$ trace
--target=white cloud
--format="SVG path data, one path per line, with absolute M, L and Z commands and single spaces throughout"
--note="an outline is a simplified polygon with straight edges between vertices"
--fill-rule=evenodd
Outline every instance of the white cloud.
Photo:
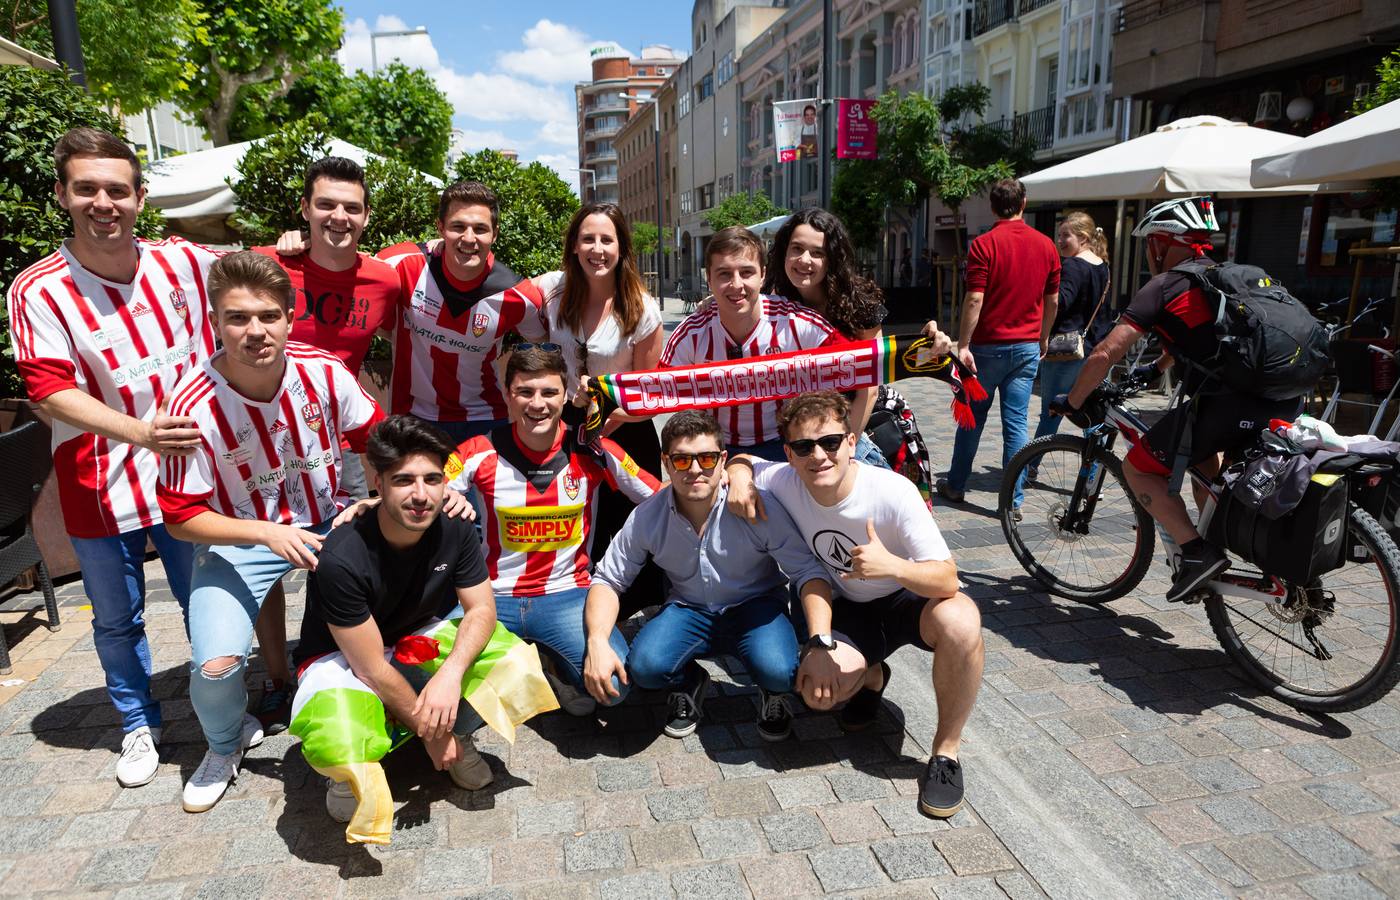
M 590 49 L 593 44 L 584 34 L 569 26 L 542 19 L 521 36 L 524 49 L 501 53 L 497 60 L 499 67 L 509 73 L 532 80 L 552 84 L 567 83 L 588 80 L 591 74 Z
M 521 49 L 497 53 L 493 64 L 466 73 L 443 59 L 430 34 L 374 38 L 374 60 L 381 67 L 396 59 L 428 73 L 454 106 L 454 153 L 487 147 L 517 149 L 523 162 L 539 161 L 554 169 L 577 190 L 577 112 L 572 83 L 590 78 L 590 48 L 598 43 L 574 28 L 542 18 L 520 36 Z M 395 15 L 380 15 L 371 23 L 360 17 L 347 22 L 339 60 L 346 71 L 371 70 L 371 32 L 410 30 L 419 27 Z

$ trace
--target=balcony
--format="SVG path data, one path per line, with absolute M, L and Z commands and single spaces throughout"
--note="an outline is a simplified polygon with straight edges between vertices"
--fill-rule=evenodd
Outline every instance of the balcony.
M 1119 96 L 1150 96 L 1154 91 L 1170 87 L 1175 92 L 1218 76 L 1215 37 L 1219 28 L 1220 0 L 1126 0 L 1114 25 L 1112 83 Z
M 626 111 L 629 109 L 628 100 L 619 98 L 604 98 L 590 104 L 585 104 L 584 109 L 585 115 L 613 111 Z
M 617 153 L 616 149 L 609 149 L 605 150 L 593 150 L 587 151 L 585 158 L 586 163 L 590 165 L 595 163 L 606 162 L 616 162 L 617 158 Z
M 1015 141 L 1028 140 L 1032 142 L 1037 152 L 1050 149 L 1054 142 L 1055 107 L 1048 106 L 1036 110 L 985 123 L 988 127 L 1009 133 Z
M 584 133 L 584 140 L 607 139 L 614 137 L 623 127 L 622 123 L 614 125 L 604 126 L 587 129 Z
M 974 7 L 972 36 L 976 37 L 1004 24 L 1010 23 L 1027 14 L 1059 0 L 977 0 Z

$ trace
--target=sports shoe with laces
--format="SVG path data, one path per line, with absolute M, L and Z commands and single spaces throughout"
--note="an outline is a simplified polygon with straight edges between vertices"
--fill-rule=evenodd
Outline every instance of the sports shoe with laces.
M 683 738 L 695 732 L 701 717 L 704 699 L 710 680 L 709 672 L 702 667 L 694 666 L 695 674 L 689 679 L 692 687 L 672 692 L 668 699 L 668 715 L 664 733 L 674 738 Z
M 159 763 L 158 746 L 162 730 L 158 727 L 141 726 L 124 735 L 120 754 L 116 767 L 116 778 L 121 786 L 129 788 L 145 785 L 154 779 Z
M 264 679 L 262 693 L 253 712 L 266 734 L 275 734 L 287 729 L 289 725 L 292 701 L 295 690 L 295 684 L 289 685 L 281 679 Z
M 838 723 L 842 729 L 848 732 L 861 731 L 871 726 L 877 719 L 882 703 L 882 696 L 891 676 L 891 670 L 885 662 L 880 663 L 883 679 L 880 689 L 861 688 L 847 703 L 838 715 Z
M 455 785 L 466 790 L 478 790 L 492 783 L 494 776 L 488 764 L 478 753 L 470 736 L 465 738 L 457 737 L 460 754 L 459 759 L 449 767 L 448 774 Z
M 597 703 L 590 695 L 546 670 L 545 675 L 562 709 L 568 714 L 578 717 L 592 715 L 596 709 Z
M 951 488 L 950 484 L 946 478 L 938 478 L 935 483 L 935 490 L 938 495 L 953 503 L 963 503 L 965 500 L 965 491 L 957 491 Z
M 328 815 L 335 821 L 342 823 L 348 823 L 358 805 L 358 800 L 354 795 L 349 782 L 336 782 L 327 778 L 327 789 L 325 803 Z
M 921 812 L 932 817 L 945 818 L 954 815 L 961 806 L 964 798 L 963 776 L 961 766 L 957 760 L 936 754 L 929 762 L 925 780 L 920 790 L 919 805 Z
M 1204 584 L 1216 575 L 1228 568 L 1230 564 L 1228 558 L 1222 550 L 1200 538 L 1181 546 L 1181 559 L 1166 597 L 1167 602 L 1190 602 L 1193 594 Z
M 255 717 L 245 713 L 241 733 L 242 748 L 229 754 L 221 754 L 211 749 L 207 750 L 200 764 L 185 785 L 182 794 L 182 804 L 185 811 L 194 813 L 206 811 L 216 805 L 228 788 L 235 780 L 245 750 L 260 744 L 264 737 L 261 725 Z
M 771 693 L 760 689 L 760 706 L 757 724 L 758 734 L 766 741 L 775 742 L 787 739 L 791 733 L 791 724 L 793 715 L 785 693 Z

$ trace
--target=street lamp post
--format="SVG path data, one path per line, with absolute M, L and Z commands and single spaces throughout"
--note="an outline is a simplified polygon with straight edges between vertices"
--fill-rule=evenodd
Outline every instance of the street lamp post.
M 421 26 L 414 29 L 371 32 L 370 36 L 371 48 L 371 74 L 377 73 L 377 64 L 376 39 L 383 37 L 390 37 L 420 35 L 428 35 L 428 30 Z
M 623 98 L 651 103 L 653 110 L 654 132 L 654 156 L 656 223 L 657 229 L 655 252 L 655 270 L 657 274 L 657 294 L 658 304 L 664 306 L 663 239 L 662 194 L 662 176 L 660 146 L 660 113 L 659 100 L 655 94 L 648 99 L 638 95 L 622 94 Z
M 592 168 L 577 168 L 572 170 L 575 171 L 588 174 L 590 178 L 591 190 L 596 198 L 596 170 Z

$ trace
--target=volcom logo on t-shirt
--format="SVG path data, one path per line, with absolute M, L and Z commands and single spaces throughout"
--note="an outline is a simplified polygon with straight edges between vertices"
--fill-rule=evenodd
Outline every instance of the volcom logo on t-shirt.
M 857 545 L 850 537 L 843 532 L 835 530 L 823 530 L 814 535 L 811 543 L 812 549 L 817 558 L 833 568 L 843 572 L 851 572 L 852 552 Z

